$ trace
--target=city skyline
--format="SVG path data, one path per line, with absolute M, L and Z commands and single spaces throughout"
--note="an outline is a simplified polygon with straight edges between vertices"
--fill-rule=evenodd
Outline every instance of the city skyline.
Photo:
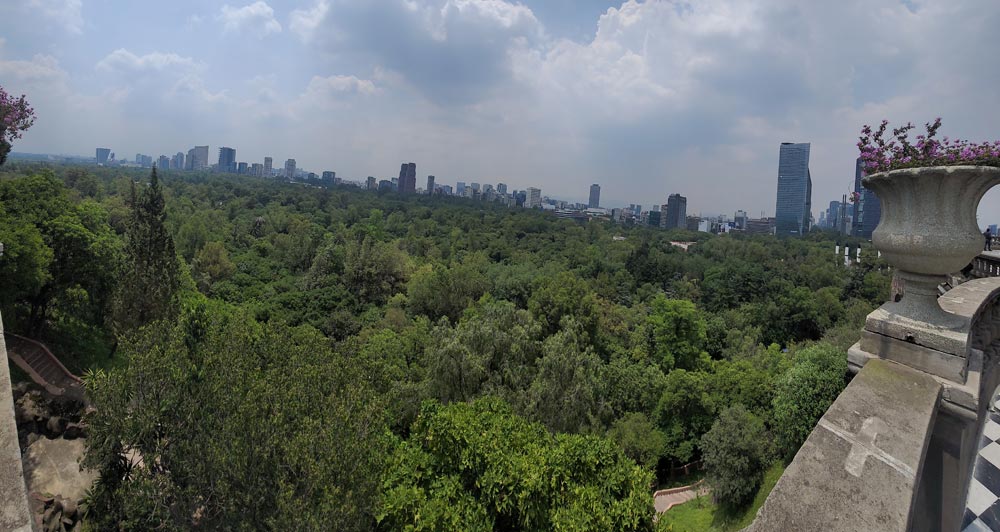
M 680 10 L 671 2 L 525 1 L 369 0 L 295 0 L 284 3 L 179 0 L 168 9 L 159 4 L 68 0 L 11 0 L 0 5 L 0 75 L 9 91 L 27 94 L 39 117 L 15 149 L 25 152 L 91 154 L 96 143 L 122 154 L 168 155 L 190 144 L 237 147 L 242 161 L 294 157 L 302 168 L 335 169 L 344 177 L 390 176 L 399 160 L 413 160 L 441 182 L 502 180 L 517 189 L 540 185 L 551 193 L 584 201 L 588 184 L 602 182 L 606 204 L 685 193 L 690 211 L 772 211 L 775 157 L 773 146 L 789 140 L 812 143 L 811 165 L 815 198 L 837 198 L 853 189 L 856 134 L 864 123 L 944 120 L 943 133 L 960 138 L 992 138 L 1000 111 L 1000 72 L 987 68 L 1000 37 L 994 30 L 1000 15 L 998 3 L 881 0 L 802 4 L 776 0 L 695 2 Z M 1000 210 L 988 195 L 983 208 Z M 142 137 L 155 126 L 156 139 Z M 944 41 L 925 35 L 952 35 Z

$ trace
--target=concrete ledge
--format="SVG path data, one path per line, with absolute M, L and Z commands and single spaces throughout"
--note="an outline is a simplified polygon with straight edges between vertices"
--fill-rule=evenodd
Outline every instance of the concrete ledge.
M 867 362 L 857 376 L 838 398 L 822 418 L 772 491 L 753 524 L 745 530 L 755 532 L 786 531 L 860 531 L 907 532 L 913 517 L 916 495 L 943 385 L 930 376 L 897 363 L 873 358 Z
M 897 339 L 910 344 L 915 344 L 956 356 L 965 357 L 971 321 L 967 316 L 957 315 L 964 323 L 963 328 L 958 330 L 939 327 L 923 322 L 913 320 L 888 311 L 884 308 L 878 308 L 867 316 L 864 330 Z
M 965 377 L 967 361 L 965 356 L 959 356 L 895 338 L 865 330 L 862 334 L 860 346 L 863 351 L 882 354 L 884 358 L 896 361 L 916 369 L 924 371 L 960 383 L 965 382 Z
M 935 375 L 929 375 L 943 387 L 940 406 L 961 418 L 972 419 L 977 418 L 978 401 L 982 354 L 974 349 L 970 351 L 969 370 L 964 385 Z M 856 375 L 870 360 L 882 360 L 881 358 L 863 350 L 860 341 L 848 349 L 848 370 Z
M 18 441 L 12 392 L 6 349 L 3 334 L 2 318 L 0 318 L 0 530 L 6 531 L 27 532 L 32 531 L 32 517 L 29 507 L 25 482 L 22 467 L 21 454 Z

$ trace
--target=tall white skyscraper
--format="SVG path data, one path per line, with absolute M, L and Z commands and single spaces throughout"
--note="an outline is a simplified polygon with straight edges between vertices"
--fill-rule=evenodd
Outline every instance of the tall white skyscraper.
M 295 159 L 287 159 L 285 163 L 285 178 L 294 178 L 296 173 L 296 163 Z
M 272 157 L 264 157 L 263 175 L 267 177 L 273 177 L 273 170 L 272 166 L 273 162 Z

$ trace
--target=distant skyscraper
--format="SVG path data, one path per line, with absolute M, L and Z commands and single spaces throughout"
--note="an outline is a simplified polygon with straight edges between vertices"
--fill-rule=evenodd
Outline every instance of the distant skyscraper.
M 742 210 L 738 210 L 735 214 L 734 219 L 735 224 L 738 229 L 744 230 L 746 227 L 746 223 L 748 218 L 746 212 Z
M 241 162 L 237 163 L 237 173 L 243 175 L 249 174 L 248 173 L 249 165 L 245 162 Z
M 481 186 L 479 183 L 473 182 L 470 186 L 474 192 L 480 192 L 481 190 Z
M 401 169 L 399 174 L 397 187 L 399 192 L 405 194 L 410 194 L 415 193 L 416 187 L 416 164 L 411 162 L 401 164 Z
M 196 146 L 188 151 L 187 159 L 185 162 L 185 168 L 189 170 L 200 171 L 208 169 L 208 146 Z
M 250 173 L 252 176 L 259 177 L 263 176 L 263 165 L 260 163 L 252 163 Z
M 368 175 L 366 185 L 367 183 L 367 188 L 370 190 L 375 190 L 378 186 L 377 179 L 373 176 L 369 176 Z
M 435 176 L 431 175 L 427 175 L 427 182 L 426 189 L 428 195 L 433 195 L 435 187 Z
M 840 224 L 841 202 L 837 201 L 831 201 L 826 212 L 826 219 L 827 227 L 834 229 L 838 229 Z
M 599 184 L 592 184 L 590 188 L 588 208 L 599 208 L 600 198 L 600 193 L 601 189 Z
M 110 153 L 110 149 L 106 148 L 96 148 L 96 156 L 97 164 L 102 165 L 107 164 L 109 157 Z
M 321 177 L 322 182 L 327 185 L 332 185 L 336 183 L 336 171 L 323 171 Z
M 237 173 L 236 153 L 235 149 L 227 147 L 221 147 L 219 150 L 218 164 L 217 168 L 219 172 Z
M 508 189 L 506 184 L 502 183 L 498 183 L 496 189 L 499 194 L 502 195 L 506 196 L 507 192 Z
M 810 143 L 782 143 L 780 147 L 776 207 L 776 234 L 801 236 L 808 232 L 811 218 L 811 177 L 809 166 Z
M 272 157 L 264 157 L 263 170 L 264 176 L 269 177 L 273 177 L 273 161 Z
M 527 208 L 536 208 L 541 206 L 541 190 L 537 188 L 529 187 L 527 190 L 524 206 Z
M 668 198 L 666 213 L 666 220 L 663 226 L 669 229 L 674 228 L 685 228 L 687 223 L 686 206 L 686 198 L 678 194 L 671 194 Z
M 166 170 L 170 168 L 170 160 L 166 155 L 162 155 L 158 157 L 157 165 L 158 169 L 162 170 Z
M 179 152 L 175 154 L 171 161 L 171 168 L 178 170 L 183 170 L 186 168 L 185 163 L 185 156 L 183 152 Z
M 854 203 L 852 235 L 868 239 L 872 239 L 872 234 L 879 224 L 881 212 L 881 206 L 880 201 L 873 191 L 863 187 L 862 182 L 864 172 L 862 159 L 858 158 L 856 162 L 855 185 L 854 190 L 858 199 Z
M 651 227 L 661 227 L 661 219 L 662 213 L 657 210 L 652 210 L 647 213 L 647 225 Z
M 456 185 L 456 195 L 460 196 L 464 196 L 466 187 L 466 183 L 464 182 L 457 182 Z
M 285 177 L 290 179 L 295 177 L 296 173 L 296 163 L 295 159 L 287 159 L 285 163 L 285 168 L 284 166 L 285 173 Z

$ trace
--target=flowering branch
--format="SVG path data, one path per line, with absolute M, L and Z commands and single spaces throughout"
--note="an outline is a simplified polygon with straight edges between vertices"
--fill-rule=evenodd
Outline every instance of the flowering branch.
M 25 95 L 15 98 L 8 93 L 0 86 L 0 165 L 4 164 L 7 155 L 11 150 L 13 141 L 21 138 L 24 131 L 31 127 L 35 121 L 34 109 L 28 105 Z
M 934 122 L 925 124 L 926 134 L 916 135 L 916 144 L 911 144 L 908 135 L 914 126 L 910 123 L 892 130 L 891 141 L 884 138 L 889 123 L 885 119 L 875 132 L 868 124 L 863 127 L 857 144 L 865 172 L 870 174 L 898 169 L 935 166 L 974 165 L 1000 167 L 1000 141 L 978 143 L 973 143 L 966 140 L 950 140 L 947 136 L 940 140 L 935 138 L 942 121 L 938 117 Z

